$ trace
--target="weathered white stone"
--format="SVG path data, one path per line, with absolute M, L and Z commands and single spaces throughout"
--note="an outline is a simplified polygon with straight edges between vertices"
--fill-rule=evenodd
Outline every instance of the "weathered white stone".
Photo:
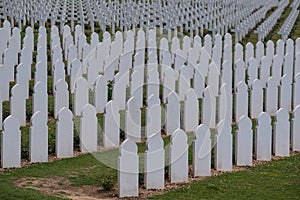
M 147 144 L 146 142 L 147 149 L 145 153 L 145 183 L 146 189 L 163 189 L 164 187 L 164 176 L 165 160 L 164 143 L 160 135 L 161 134 L 156 134 L 147 139 Z
M 21 167 L 21 136 L 20 125 L 19 121 L 15 116 L 11 115 L 4 120 L 3 125 L 3 130 L 1 136 L 1 164 L 2 168 L 17 168 Z
M 118 103 L 112 100 L 106 104 L 104 116 L 104 121 L 103 136 L 104 146 L 105 148 L 118 147 L 120 142 L 120 117 Z
M 184 123 L 184 129 L 186 132 L 190 132 L 195 130 L 199 123 L 199 105 L 197 97 L 193 89 L 189 89 L 186 94 L 184 104 L 184 117 L 183 115 Z
M 216 144 L 215 147 L 215 159 L 214 166 L 215 164 L 215 169 L 219 171 L 232 171 L 232 141 L 231 126 L 229 122 L 224 121 L 220 121 L 218 124 L 217 129 L 217 134 L 215 137 Z
M 169 149 L 170 158 L 169 163 L 170 182 L 173 183 L 184 182 L 188 180 L 188 146 L 187 141 L 188 139 L 186 134 L 183 130 L 179 129 L 178 129 L 172 134 L 171 139 L 171 143 Z
M 45 113 L 38 111 L 31 118 L 31 124 L 29 138 L 29 146 L 30 162 L 34 163 L 37 162 L 48 162 L 48 125 L 47 127 L 48 118 Z
M 56 155 L 58 158 L 62 158 L 71 157 L 73 156 L 74 130 L 73 113 L 66 107 L 64 107 L 59 111 L 58 116 L 58 120 L 56 123 L 56 150 Z
M 252 124 L 251 120 L 247 117 L 246 116 L 242 116 L 237 123 L 237 127 L 235 139 L 235 161 L 238 167 L 239 166 L 252 166 L 252 147 L 253 141 Z
M 271 160 L 272 156 L 272 133 L 271 118 L 269 114 L 265 112 L 262 112 L 258 117 L 256 121 L 257 125 L 256 124 L 255 139 L 255 146 L 254 150 L 256 158 L 256 160 Z
M 121 144 L 119 151 L 118 164 L 118 182 L 119 196 L 120 198 L 125 197 L 133 197 L 138 196 L 138 188 L 139 166 L 139 158 L 137 154 L 138 149 L 136 144 L 132 141 L 128 139 Z
M 79 133 L 80 141 L 80 151 L 84 153 L 89 152 L 96 152 L 97 150 L 97 130 L 98 120 L 97 120 L 95 107 L 90 104 L 86 104 L 82 110 L 80 120 L 80 135 Z
M 211 149 L 212 151 L 211 144 L 211 133 L 207 125 L 202 124 L 196 128 L 194 132 L 195 140 L 194 138 L 193 147 L 193 175 L 194 177 L 201 176 L 210 176 L 211 174 Z
M 273 140 L 273 151 L 275 156 L 289 156 L 290 154 L 290 127 L 289 114 L 287 110 L 283 108 L 280 108 L 276 113 L 275 124 Z

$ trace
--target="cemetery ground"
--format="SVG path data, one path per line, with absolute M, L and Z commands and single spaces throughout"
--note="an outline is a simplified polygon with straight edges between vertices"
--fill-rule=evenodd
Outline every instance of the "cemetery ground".
M 32 99 L 27 100 L 26 104 L 27 126 L 21 128 L 22 134 L 22 168 L 18 169 L 0 170 L 0 199 L 63 199 L 67 198 L 76 199 L 118 199 L 117 182 L 117 165 L 118 151 L 117 149 L 91 154 L 82 154 L 78 152 L 79 144 L 79 135 L 78 130 L 74 129 L 74 141 L 75 157 L 64 159 L 56 159 L 54 155 L 55 149 L 55 130 L 56 122 L 52 115 L 54 115 L 53 104 L 54 100 L 52 88 L 52 79 L 49 75 L 48 84 L 49 119 L 48 123 L 49 145 L 49 163 L 35 164 L 29 164 L 27 159 L 29 154 L 29 121 L 32 114 Z M 233 172 L 220 173 L 215 170 L 212 171 L 212 177 L 206 177 L 194 178 L 189 176 L 189 183 L 171 184 L 167 180 L 165 190 L 144 190 L 143 183 L 144 174 L 140 173 L 139 181 L 140 189 L 140 198 L 161 199 L 247 199 L 258 197 L 261 199 L 296 199 L 300 198 L 300 156 L 299 152 L 293 152 L 290 158 L 285 158 L 273 157 L 272 162 L 262 162 L 254 161 L 254 167 L 238 167 L 234 166 Z M 276 41 L 280 37 L 277 32 L 292 9 L 287 8 L 270 34 L 265 41 L 269 39 Z M 295 25 L 290 37 L 295 40 L 300 34 L 300 16 L 298 17 Z M 251 34 L 240 43 L 244 44 L 257 41 L 257 34 Z M 140 159 L 143 160 L 143 154 L 146 149 L 145 141 L 138 144 Z M 4 102 L 3 107 L 3 113 L 5 119 L 9 114 L 9 102 Z M 189 164 L 190 170 L 192 163 L 192 144 L 189 147 Z M 166 154 L 168 153 L 167 148 L 170 141 L 170 137 L 164 136 Z M 109 166 L 99 161 L 109 160 L 115 158 Z M 99 124 L 102 125 L 103 114 L 98 115 Z M 30 94 L 32 94 L 34 82 L 30 81 Z M 193 134 L 189 134 L 189 145 L 191 143 Z M 92 33 L 86 28 L 86 35 L 88 36 Z M 49 62 L 49 70 L 48 74 L 51 74 L 51 63 Z M 145 117 L 145 109 L 142 109 L 142 116 Z M 235 125 L 233 125 L 232 133 L 235 134 Z M 168 177 L 168 169 L 166 168 L 165 176 Z M 79 118 L 75 118 L 75 124 L 79 122 Z M 145 125 L 145 118 L 142 118 L 142 124 Z M 272 10 L 266 15 L 270 15 L 275 10 Z M 70 105 L 72 105 L 72 96 L 70 99 Z M 66 75 L 67 83 L 70 78 Z M 102 35 L 95 27 L 95 31 Z M 37 37 L 37 32 L 35 32 L 35 40 Z M 121 117 L 124 117 L 124 113 L 121 113 Z M 12 82 L 10 88 L 15 84 Z M 32 66 L 36 66 L 34 62 Z

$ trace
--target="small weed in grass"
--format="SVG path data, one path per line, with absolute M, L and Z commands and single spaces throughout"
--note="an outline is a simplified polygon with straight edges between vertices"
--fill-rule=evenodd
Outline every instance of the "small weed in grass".
M 113 177 L 109 175 L 107 175 L 103 176 L 100 180 L 100 184 L 104 190 L 109 191 L 113 190 L 113 189 L 115 185 L 114 177 Z

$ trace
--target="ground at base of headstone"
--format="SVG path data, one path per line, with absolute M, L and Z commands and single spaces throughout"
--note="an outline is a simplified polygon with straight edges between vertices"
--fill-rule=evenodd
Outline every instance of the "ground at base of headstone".
M 44 195 L 50 196 L 54 198 L 83 199 L 89 200 L 98 199 L 118 199 L 118 188 L 117 184 L 113 187 L 111 191 L 104 190 L 100 184 L 97 186 L 90 183 L 83 176 L 82 179 L 83 183 L 77 185 L 72 182 L 83 175 L 79 171 L 74 169 L 74 172 L 66 171 L 66 173 L 70 173 L 68 177 L 60 176 L 51 177 L 51 175 L 36 175 L 40 177 L 29 176 L 31 175 L 27 173 L 27 176 L 18 179 L 14 177 L 14 187 L 21 189 L 32 189 L 40 192 Z M 168 192 L 173 192 L 178 189 L 183 190 L 190 187 L 190 184 L 197 184 L 203 181 L 211 181 L 208 179 L 222 179 L 221 177 L 227 173 L 214 170 L 212 170 L 211 177 L 197 177 L 195 178 L 190 176 L 188 182 L 176 184 L 172 184 L 166 180 L 165 189 L 163 190 L 146 190 L 144 186 L 140 186 L 138 198 L 124 198 L 127 199 L 147 199 L 153 196 L 157 198 L 164 194 L 168 195 Z M 253 161 L 253 167 L 241 167 L 233 166 L 233 173 L 240 171 L 244 171 L 258 167 L 264 168 L 264 166 L 269 167 L 269 163 L 280 161 L 289 163 L 288 159 L 296 158 L 300 159 L 300 152 L 291 152 L 291 158 L 285 158 L 273 156 L 272 159 L 273 162 L 263 161 Z M 84 170 L 88 175 L 89 171 L 93 173 L 98 166 L 90 167 L 80 168 L 80 170 Z M 60 161 L 53 157 L 49 161 Z M 246 181 L 248 172 L 247 171 L 244 176 Z M 189 166 L 190 175 L 193 167 Z M 39 167 L 39 165 L 31 165 L 34 167 Z M 29 164 L 23 163 L 24 167 Z M 20 170 L 26 171 L 26 168 Z M 295 174 L 297 177 L 297 172 Z

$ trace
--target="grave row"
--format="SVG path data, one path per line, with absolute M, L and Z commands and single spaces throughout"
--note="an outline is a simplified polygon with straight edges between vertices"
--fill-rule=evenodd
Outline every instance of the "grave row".
M 138 143 L 143 137 L 148 139 L 155 135 L 160 135 L 164 124 L 166 134 L 185 142 L 186 133 L 193 132 L 200 124 L 218 132 L 216 151 L 228 155 L 233 153 L 225 144 L 232 144 L 230 127 L 233 121 L 242 124 L 238 130 L 248 130 L 247 135 L 251 130 L 251 119 L 259 119 L 260 115 L 274 116 L 278 122 L 272 129 L 268 120 L 262 127 L 268 127 L 276 133 L 272 140 L 267 140 L 264 145 L 274 144 L 274 155 L 288 156 L 290 143 L 295 151 L 299 146 L 299 134 L 295 131 L 290 132 L 293 139 L 289 141 L 290 133 L 289 111 L 294 113 L 293 123 L 299 121 L 298 112 L 300 103 L 299 86 L 300 40 L 277 41 L 275 45 L 271 40 L 265 45 L 260 41 L 255 46 L 249 42 L 244 48 L 241 44 L 236 44 L 232 53 L 232 36 L 226 33 L 224 39 L 218 34 L 213 38 L 207 34 L 202 40 L 200 36 L 179 38 L 173 37 L 170 43 L 165 37 L 159 40 L 156 29 L 117 32 L 113 39 L 109 33 L 105 31 L 101 43 L 97 33 L 92 34 L 90 43 L 87 43 L 86 37 L 81 26 L 76 26 L 74 34 L 69 26 L 65 26 L 61 38 L 58 27 L 52 26 L 50 34 L 50 58 L 54 97 L 54 116 L 57 120 L 56 129 L 56 156 L 61 157 L 73 157 L 74 123 L 74 116 L 80 116 L 79 134 L 80 138 L 80 152 L 96 152 L 98 148 L 98 124 L 97 113 L 103 113 L 103 144 L 105 148 L 120 147 L 120 126 L 121 122 L 120 111 L 125 111 L 125 138 Z M 10 100 L 10 116 L 5 119 L 3 125 L 1 152 L 2 168 L 20 167 L 21 136 L 20 126 L 26 126 L 26 98 L 33 98 L 33 113 L 30 123 L 30 162 L 48 162 L 48 122 L 47 45 L 47 30 L 41 26 L 38 31 L 38 44 L 34 45 L 33 29 L 28 27 L 22 42 L 18 28 L 11 29 L 10 24 L 6 21 L 0 31 L 8 43 L 0 44 L 3 50 L 0 68 L 1 102 Z M 124 172 L 121 161 L 131 160 L 136 164 L 135 147 L 134 142 L 124 142 L 125 150 L 121 152 L 120 163 L 121 168 L 120 173 Z M 36 51 L 33 94 L 30 94 L 28 81 L 32 79 L 31 75 L 32 55 Z M 183 153 L 181 142 L 174 140 L 169 150 L 175 152 L 174 159 Z M 236 144 L 246 151 L 247 159 L 253 147 L 244 144 L 252 140 L 240 139 Z M 214 166 L 219 170 L 228 164 L 232 165 L 231 158 L 220 154 L 221 164 Z M 145 108 L 146 128 L 142 131 L 141 108 Z M 171 167 L 175 175 L 184 172 L 171 160 Z M 110 81 L 112 85 L 112 101 L 108 97 Z M 9 85 L 12 80 L 16 82 L 11 91 L 9 96 Z M 72 109 L 69 104 L 70 94 L 74 94 Z M 124 163 L 125 173 L 129 164 Z M 70 82 L 65 78 L 70 75 Z M 131 180 L 137 180 L 135 175 Z M 161 123 L 164 117 L 165 123 Z

